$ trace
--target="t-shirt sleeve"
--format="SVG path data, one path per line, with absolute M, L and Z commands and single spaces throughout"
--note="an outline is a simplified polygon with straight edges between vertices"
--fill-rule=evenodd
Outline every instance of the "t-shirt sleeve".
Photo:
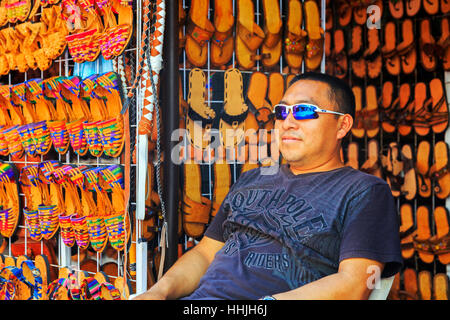
M 365 258 L 377 261 L 385 264 L 381 277 L 389 277 L 399 272 L 403 262 L 401 254 L 398 216 L 393 197 L 388 185 L 380 184 L 376 184 L 356 196 L 350 201 L 346 217 L 344 221 L 339 261 L 350 258 Z

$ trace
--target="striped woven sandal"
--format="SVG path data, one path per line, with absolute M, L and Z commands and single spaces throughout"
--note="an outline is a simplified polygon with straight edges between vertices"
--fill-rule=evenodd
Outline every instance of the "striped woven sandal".
M 8 142 L 3 132 L 5 130 L 12 127 L 12 121 L 10 115 L 9 116 L 7 105 L 9 103 L 0 93 L 0 155 L 3 156 L 8 156 L 9 154 Z M 0 90 L 1 92 L 1 88 L 0 86 Z
M 32 105 L 26 98 L 26 87 L 25 83 L 21 83 L 11 87 L 11 102 L 13 106 L 17 108 L 16 110 L 21 110 L 21 112 L 25 121 L 25 124 L 17 128 L 21 138 L 21 142 L 27 155 L 32 157 L 37 155 L 36 150 L 36 144 L 34 136 L 34 128 L 37 118 L 34 110 Z
M 62 165 L 59 162 L 54 160 L 50 160 L 39 163 L 39 177 L 44 195 L 43 199 L 43 203 L 38 206 L 39 215 L 41 224 L 41 231 L 42 235 L 45 240 L 51 239 L 59 229 L 59 217 L 65 208 L 61 185 L 56 182 L 53 175 L 54 171 Z
M 76 187 L 70 180 L 68 173 L 73 167 L 67 165 L 63 165 L 56 169 L 53 174 L 57 182 L 64 185 L 65 191 L 65 197 L 64 201 L 66 206 L 66 215 L 70 217 L 71 224 L 73 229 L 76 243 L 80 249 L 84 249 L 88 248 L 89 244 L 89 235 L 87 223 L 86 218 L 82 213 L 81 207 L 81 203 Z
M 120 291 L 116 288 L 109 282 L 104 282 L 100 283 L 93 277 L 89 277 L 84 279 L 80 289 L 81 289 L 81 294 L 85 300 L 121 300 Z
M 32 104 L 37 120 L 37 122 L 33 124 L 33 132 L 36 151 L 37 155 L 46 155 L 50 151 L 52 144 L 50 133 L 47 122 L 51 121 L 55 118 L 56 112 L 52 103 L 48 100 L 44 98 L 41 84 L 43 80 L 39 79 L 33 79 L 25 82 L 26 88 L 26 92 L 25 92 L 27 101 Z
M 13 164 L 3 163 L 0 166 L 0 196 L 1 200 L 0 221 L 0 232 L 3 237 L 9 238 L 13 236 L 17 228 L 20 216 L 20 211 L 19 192 L 17 182 L 17 173 Z
M 32 164 L 34 165 L 29 165 L 22 168 L 20 173 L 19 180 L 21 186 L 24 194 L 25 195 L 26 205 L 23 209 L 24 214 L 29 235 L 32 240 L 39 241 L 43 238 L 41 230 L 38 207 L 43 201 L 43 197 L 42 193 L 41 184 L 39 180 L 39 168 L 38 164 Z
M 132 2 L 128 1 L 112 0 L 114 1 L 101 0 L 97 0 L 96 3 L 103 17 L 105 28 L 103 34 L 100 38 L 100 48 L 103 56 L 106 60 L 110 60 L 121 55 L 127 46 L 131 38 L 132 32 L 133 19 Z M 118 19 L 114 16 L 115 11 L 118 15 Z
M 0 86 L 0 101 L 2 105 L 6 107 L 11 119 L 11 126 L 4 129 L 2 129 L 1 133 L 4 137 L 5 141 L 7 142 L 8 152 L 11 156 L 21 158 L 24 154 L 24 149 L 22 145 L 20 136 L 17 130 L 18 127 L 25 124 L 25 120 L 22 113 L 15 107 L 11 104 L 10 99 L 10 86 Z
M 92 194 L 95 193 L 97 200 L 96 206 L 97 210 L 90 213 L 88 219 L 89 233 L 91 241 L 91 247 L 97 252 L 103 252 L 103 251 L 108 243 L 108 234 L 105 221 L 105 217 L 110 215 L 112 208 L 107 198 L 106 200 L 103 193 L 102 193 L 98 184 L 99 181 L 98 172 L 101 169 L 96 167 L 82 171 L 85 178 L 85 186 L 87 191 Z M 89 195 L 85 196 L 89 198 Z
M 124 192 L 124 185 L 123 168 L 118 165 L 112 165 L 100 170 L 99 173 L 99 186 L 104 193 L 108 200 L 111 198 L 112 214 L 105 218 L 105 222 L 108 233 L 109 241 L 113 248 L 119 251 L 123 250 L 131 235 L 130 218 L 126 206 Z
M 65 100 L 61 97 L 59 89 L 59 84 L 63 79 L 60 77 L 53 77 L 42 81 L 42 87 L 44 95 L 44 98 L 50 101 L 55 104 L 55 110 L 56 114 L 54 119 L 47 122 L 54 149 L 60 154 L 63 155 L 69 150 L 70 142 L 69 133 L 66 126 L 66 123 L 69 119 L 69 114 L 68 109 L 70 107 Z
M 80 98 L 79 84 L 81 83 L 81 78 L 74 76 L 76 77 L 64 78 L 60 84 L 61 95 L 71 108 L 67 108 L 69 115 L 69 120 L 66 124 L 69 134 L 70 143 L 74 152 L 81 156 L 87 155 L 88 149 L 86 139 L 84 132 L 84 124 L 88 121 L 90 112 L 85 100 Z
M 87 122 L 83 123 L 84 132 L 89 152 L 93 157 L 100 157 L 103 153 L 103 146 L 99 128 L 99 124 L 106 120 L 107 115 L 106 108 L 102 99 L 95 94 L 94 89 L 97 84 L 94 82 L 97 75 L 93 75 L 85 79 L 80 84 L 80 95 L 89 105 L 90 113 L 90 117 Z
M 105 155 L 112 157 L 119 157 L 124 147 L 124 121 L 122 111 L 121 89 L 119 75 L 114 72 L 108 72 L 96 78 L 97 85 L 94 90 L 97 95 L 102 98 L 105 102 L 107 114 L 107 119 L 99 124 L 99 128 Z

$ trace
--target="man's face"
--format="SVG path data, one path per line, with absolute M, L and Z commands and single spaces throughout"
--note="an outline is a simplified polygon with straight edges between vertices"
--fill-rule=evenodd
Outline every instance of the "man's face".
M 306 169 L 312 169 L 325 164 L 335 157 L 336 153 L 340 145 L 338 139 L 339 121 L 335 115 L 319 113 L 318 119 L 299 120 L 295 120 L 291 112 L 285 120 L 275 120 L 275 127 L 278 131 L 277 140 L 280 152 L 289 164 L 293 165 L 300 166 Z M 292 105 L 300 103 L 308 103 L 316 105 L 323 109 L 338 111 L 335 103 L 329 100 L 328 95 L 329 88 L 327 84 L 318 81 L 308 80 L 300 80 L 288 88 L 281 102 L 288 105 Z

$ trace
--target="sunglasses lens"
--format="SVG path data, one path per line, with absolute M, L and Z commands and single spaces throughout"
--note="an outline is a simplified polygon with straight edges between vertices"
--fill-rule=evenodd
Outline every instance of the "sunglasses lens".
M 315 111 L 315 109 L 309 106 L 301 105 L 297 105 L 293 107 L 293 115 L 296 120 L 316 119 L 317 117 L 318 119 L 318 115 Z
M 281 105 L 277 105 L 276 107 L 275 105 L 275 118 L 278 120 L 283 120 L 287 118 L 288 114 L 287 108 L 286 107 Z

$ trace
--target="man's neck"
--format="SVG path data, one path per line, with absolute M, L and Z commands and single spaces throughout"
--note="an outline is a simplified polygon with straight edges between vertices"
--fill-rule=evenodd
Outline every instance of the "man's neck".
M 303 165 L 298 163 L 292 162 L 288 162 L 288 164 L 289 168 L 294 175 L 303 174 L 308 173 L 323 172 L 329 171 L 344 167 L 345 166 L 343 162 L 338 158 L 337 158 L 315 166 L 307 165 Z

